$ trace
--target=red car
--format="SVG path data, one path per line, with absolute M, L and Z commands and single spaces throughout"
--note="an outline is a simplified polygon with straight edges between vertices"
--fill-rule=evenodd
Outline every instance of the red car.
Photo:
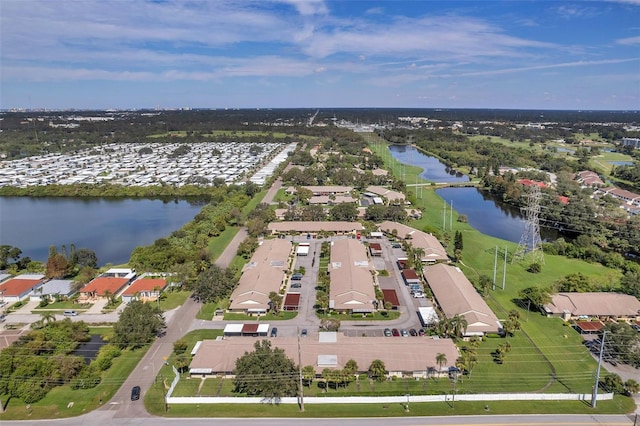
M 400 336 L 400 333 L 398 329 L 397 328 L 393 328 L 395 329 L 392 329 L 392 335 L 396 337 Z

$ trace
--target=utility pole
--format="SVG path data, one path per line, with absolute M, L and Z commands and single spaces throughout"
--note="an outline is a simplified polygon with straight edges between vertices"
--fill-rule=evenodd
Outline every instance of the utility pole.
M 300 337 L 299 328 L 298 326 L 296 330 L 297 332 L 297 342 L 298 350 L 299 372 L 299 386 L 300 404 L 300 408 L 301 412 L 304 412 L 304 403 L 302 373 L 301 351 L 300 346 Z
M 596 372 L 595 381 L 593 388 L 592 403 L 592 408 L 596 408 L 597 400 L 597 395 L 599 379 L 603 355 L 604 344 L 607 331 L 605 330 L 602 335 L 601 339 L 601 343 L 599 355 L 597 368 Z
M 503 290 L 505 289 L 506 275 L 507 255 L 507 251 L 508 247 L 505 247 L 504 263 L 503 276 L 502 288 Z
M 446 232 L 446 201 L 443 200 L 443 231 Z
M 495 290 L 496 279 L 497 265 L 498 246 L 496 246 L 495 249 L 494 264 L 493 277 L 493 281 L 492 290 Z

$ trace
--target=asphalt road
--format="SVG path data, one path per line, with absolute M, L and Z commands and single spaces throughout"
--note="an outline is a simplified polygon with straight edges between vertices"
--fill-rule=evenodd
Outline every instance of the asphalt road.
M 162 418 L 158 417 L 136 418 L 115 418 L 105 411 L 98 411 L 79 417 L 67 419 L 28 421 L 2 421 L 3 426 L 14 425 L 75 425 L 108 426 L 112 425 L 125 426 L 133 425 L 138 426 L 147 426 L 170 425 L 178 424 L 188 426 L 222 425 L 243 426 L 267 426 L 298 425 L 321 426 L 329 424 L 339 424 L 343 426 L 413 426 L 418 425 L 433 426 L 437 425 L 468 426 L 517 425 L 535 426 L 540 425 L 585 426 L 593 425 L 604 426 L 629 426 L 634 424 L 633 420 L 626 416 L 619 415 L 512 415 L 496 416 L 492 415 L 476 416 L 419 417 L 385 418 L 339 418 L 325 419 L 275 418 L 262 419 L 210 418 Z

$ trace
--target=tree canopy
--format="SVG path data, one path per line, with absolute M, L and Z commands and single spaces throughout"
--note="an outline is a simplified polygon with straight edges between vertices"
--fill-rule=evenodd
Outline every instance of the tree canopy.
M 212 302 L 229 296 L 238 283 L 233 272 L 229 269 L 220 267 L 216 265 L 213 265 L 201 273 L 196 280 L 194 291 L 194 295 L 200 299 L 203 303 Z
M 270 340 L 255 341 L 253 352 L 247 352 L 236 361 L 235 377 L 234 382 L 235 392 L 242 393 L 252 396 L 259 396 L 273 400 L 288 396 L 295 396 L 297 392 L 298 371 L 295 362 L 287 357 L 284 350 L 276 347 L 272 349 Z
M 114 326 L 114 335 L 112 343 L 122 348 L 138 348 L 152 342 L 156 336 L 165 326 L 165 322 L 161 309 L 155 304 L 142 302 L 138 300 L 133 300 L 129 304 L 121 313 L 118 321 Z

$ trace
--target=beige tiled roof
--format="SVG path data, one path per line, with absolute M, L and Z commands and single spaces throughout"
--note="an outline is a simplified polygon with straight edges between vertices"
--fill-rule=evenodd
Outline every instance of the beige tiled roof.
M 383 187 L 377 186 L 370 186 L 366 188 L 367 193 L 368 192 L 385 197 L 390 202 L 395 200 L 404 201 L 406 197 L 401 193 L 394 190 Z
M 586 315 L 591 316 L 626 316 L 631 317 L 640 316 L 640 302 L 636 297 L 624 294 L 607 292 L 588 292 L 582 293 L 565 292 L 552 295 L 552 302 L 544 307 L 547 312 L 553 314 L 561 314 L 565 312 L 569 312 L 574 316 Z
M 449 258 L 444 248 L 437 238 L 430 234 L 418 230 L 409 226 L 397 222 L 385 221 L 377 225 L 381 230 L 388 234 L 392 234 L 394 229 L 397 231 L 397 237 L 405 239 L 408 237 L 413 247 L 423 248 L 424 254 L 421 261 L 428 261 L 432 262 L 439 261 L 449 261 Z
M 446 318 L 451 318 L 456 315 L 463 315 L 468 323 L 466 334 L 483 333 L 497 333 L 501 328 L 498 319 L 462 272 L 456 267 L 443 264 L 438 264 L 426 267 L 424 276 Z
M 285 277 L 285 271 L 288 267 L 288 260 L 292 246 L 291 242 L 285 239 L 266 240 L 259 246 L 249 262 L 244 269 L 238 285 L 231 295 L 230 310 L 256 310 L 267 311 L 269 302 L 269 293 L 273 291 L 278 292 Z
M 269 223 L 268 228 L 271 232 L 318 232 L 322 231 L 335 232 L 349 232 L 360 231 L 364 229 L 361 223 L 355 222 L 333 221 L 285 221 L 281 222 L 273 222 Z
M 359 241 L 352 239 L 343 239 L 332 242 L 330 260 L 328 268 L 330 275 L 330 300 L 333 304 L 332 307 L 337 310 L 374 311 L 373 302 L 376 298 L 373 284 L 372 267 L 367 256 L 366 247 Z
M 453 365 L 460 354 L 451 339 L 435 339 L 411 337 L 407 338 L 393 337 L 349 337 L 338 333 L 336 342 L 319 342 L 316 333 L 310 333 L 308 337 L 300 339 L 300 354 L 302 366 L 313 365 L 318 375 L 324 368 L 343 369 L 348 360 L 353 359 L 357 362 L 360 372 L 366 371 L 373 360 L 378 359 L 383 361 L 388 371 L 420 372 L 432 368 L 438 369 L 436 358 L 439 353 L 445 354 L 448 365 Z M 273 347 L 282 348 L 288 357 L 298 363 L 298 337 L 257 338 L 251 337 L 228 337 L 222 340 L 204 340 L 200 346 L 190 365 L 190 369 L 209 369 L 213 372 L 232 372 L 235 368 L 235 361 L 246 352 L 254 351 L 254 343 L 258 340 L 270 340 Z M 337 356 L 337 363 L 333 366 L 318 365 L 318 357 L 322 355 Z M 372 348 L 384 348 L 384 350 L 372 350 Z

